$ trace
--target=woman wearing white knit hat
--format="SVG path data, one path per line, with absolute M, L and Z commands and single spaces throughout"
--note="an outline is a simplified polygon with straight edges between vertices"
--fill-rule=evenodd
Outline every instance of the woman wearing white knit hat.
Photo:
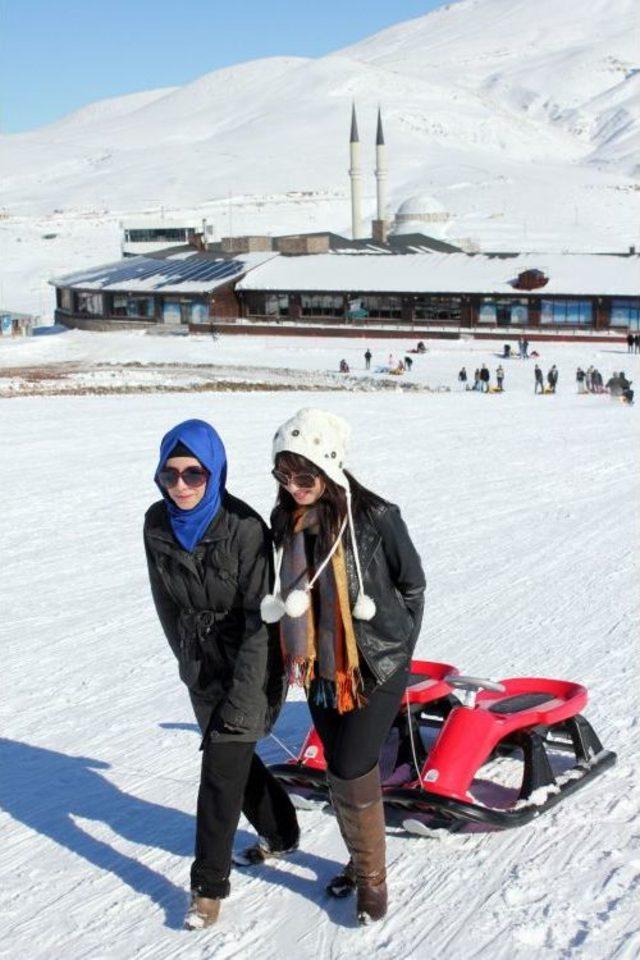
M 275 592 L 264 599 L 261 608 L 264 621 L 280 621 L 281 643 L 291 679 L 304 685 L 316 729 L 323 743 L 332 802 L 351 859 L 342 873 L 328 885 L 329 892 L 340 897 L 356 889 L 358 919 L 364 923 L 384 917 L 387 907 L 384 818 L 378 763 L 379 752 L 400 706 L 412 653 L 420 629 L 424 602 L 425 580 L 421 563 L 398 508 L 366 489 L 345 469 L 350 426 L 340 417 L 317 409 L 303 409 L 278 429 L 273 440 L 274 477 L 279 483 L 278 499 L 272 515 L 273 536 L 277 548 Z

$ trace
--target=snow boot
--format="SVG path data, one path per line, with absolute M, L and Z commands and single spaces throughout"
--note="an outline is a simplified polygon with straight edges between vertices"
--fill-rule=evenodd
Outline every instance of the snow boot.
M 248 847 L 241 851 L 234 852 L 232 858 L 234 864 L 241 867 L 244 866 L 259 865 L 270 859 L 281 859 L 286 857 L 298 849 L 298 842 L 285 849 L 274 848 L 266 838 L 259 838 L 258 842 Z
M 184 922 L 184 928 L 191 930 L 198 930 L 207 928 L 213 925 L 217 922 L 220 910 L 221 901 L 217 898 L 210 898 L 199 895 L 196 891 L 192 891 L 190 904 Z
M 342 780 L 327 770 L 327 777 L 334 807 L 342 835 L 352 860 L 356 883 L 357 903 L 356 909 L 359 922 L 363 924 L 383 918 L 387 911 L 387 897 L 385 851 L 385 824 L 379 770 L 377 765 L 368 773 L 353 780 Z
M 356 880 L 355 869 L 353 865 L 353 861 L 350 859 L 341 872 L 332 878 L 326 886 L 326 891 L 332 896 L 338 898 L 343 898 L 349 895 L 356 890 Z

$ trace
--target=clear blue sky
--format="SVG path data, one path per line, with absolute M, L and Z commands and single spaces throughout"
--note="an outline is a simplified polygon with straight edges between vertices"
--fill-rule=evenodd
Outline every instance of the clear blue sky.
M 213 70 L 249 59 L 281 55 L 320 56 L 355 42 L 399 21 L 419 16 L 445 4 L 443 0 L 0 0 L 0 129 L 5 133 L 24 131 L 52 121 L 96 99 L 167 86 L 181 84 Z

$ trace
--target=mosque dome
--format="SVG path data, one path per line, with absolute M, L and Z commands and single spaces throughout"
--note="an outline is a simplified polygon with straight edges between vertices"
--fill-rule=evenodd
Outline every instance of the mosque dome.
M 444 231 L 444 225 L 452 218 L 440 202 L 430 195 L 421 194 L 410 197 L 399 206 L 394 219 L 394 234 L 405 234 L 419 232 L 434 236 Z

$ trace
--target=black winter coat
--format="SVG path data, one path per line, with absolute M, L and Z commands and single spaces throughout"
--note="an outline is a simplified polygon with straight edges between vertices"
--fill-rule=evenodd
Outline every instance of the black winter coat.
M 353 620 L 358 649 L 376 682 L 381 684 L 399 669 L 408 667 L 419 635 L 423 616 L 426 582 L 420 559 L 397 506 L 387 503 L 382 503 L 364 512 L 355 514 L 354 522 L 365 591 L 376 603 L 376 614 L 371 621 Z M 348 538 L 346 549 L 346 562 L 351 603 L 355 603 L 358 592 L 357 572 L 351 543 Z
M 220 740 L 255 741 L 265 735 L 273 725 L 286 695 L 286 684 L 277 631 L 267 627 L 260 618 L 260 601 L 272 588 L 272 546 L 268 529 L 258 514 L 242 501 L 225 492 L 221 508 L 193 553 L 184 550 L 173 535 L 164 501 L 154 503 L 145 515 L 144 538 L 152 593 L 158 615 L 169 644 L 178 661 L 180 676 L 188 688 L 195 713 L 202 732 Z

